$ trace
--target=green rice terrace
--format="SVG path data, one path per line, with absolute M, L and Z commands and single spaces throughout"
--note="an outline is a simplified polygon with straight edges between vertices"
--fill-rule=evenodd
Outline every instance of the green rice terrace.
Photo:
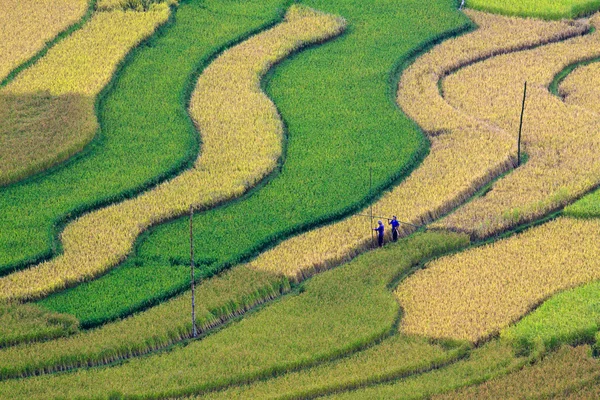
M 433 399 L 600 398 L 600 0 L 2 0 L 0 8 L 0 399 Z

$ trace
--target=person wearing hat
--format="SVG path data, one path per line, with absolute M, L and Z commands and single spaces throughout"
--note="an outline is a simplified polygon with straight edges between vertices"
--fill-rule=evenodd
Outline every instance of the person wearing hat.
M 394 215 L 392 219 L 389 223 L 391 226 L 392 234 L 392 238 L 395 243 L 398 239 L 399 228 L 400 224 L 397 220 L 397 217 Z
M 373 229 L 373 230 L 378 232 L 378 237 L 377 235 L 378 241 L 379 248 L 383 246 L 384 236 L 384 225 L 382 221 L 380 219 L 378 222 L 378 227 Z

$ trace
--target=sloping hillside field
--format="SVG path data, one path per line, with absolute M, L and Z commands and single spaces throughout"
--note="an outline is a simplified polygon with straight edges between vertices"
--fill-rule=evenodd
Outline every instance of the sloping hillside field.
M 296 0 L 103 0 L 5 1 L 0 12 L 0 399 L 278 399 L 599 398 L 600 386 L 600 1 L 592 0 Z

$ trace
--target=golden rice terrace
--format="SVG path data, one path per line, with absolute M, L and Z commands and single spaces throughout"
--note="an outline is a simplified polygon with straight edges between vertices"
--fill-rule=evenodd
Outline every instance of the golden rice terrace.
M 0 9 L 0 399 L 261 399 L 598 398 L 600 391 L 600 37 L 600 2 L 596 0 L 429 0 L 300 0 L 101 0 L 5 1 Z

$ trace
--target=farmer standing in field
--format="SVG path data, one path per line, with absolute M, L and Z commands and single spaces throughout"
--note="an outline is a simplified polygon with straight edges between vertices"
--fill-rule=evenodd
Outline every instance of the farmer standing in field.
M 384 226 L 382 221 L 380 219 L 378 222 L 378 227 L 373 229 L 373 230 L 378 232 L 378 243 L 379 247 L 382 247 L 383 246 L 384 236 Z
M 392 233 L 392 237 L 394 242 L 396 242 L 398 239 L 398 231 L 400 224 L 397 220 L 397 217 L 394 215 L 392 219 L 389 223 L 391 225 Z

